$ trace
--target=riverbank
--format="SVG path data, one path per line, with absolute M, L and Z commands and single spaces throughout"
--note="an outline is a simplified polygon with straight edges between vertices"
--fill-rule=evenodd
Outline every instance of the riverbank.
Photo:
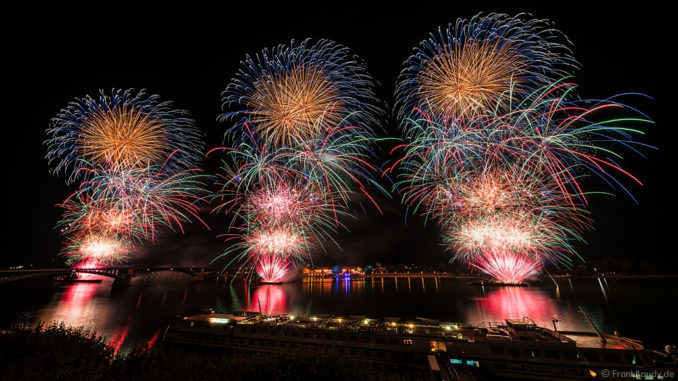
M 462 274 L 440 273 L 379 273 L 377 274 L 355 274 L 345 277 L 341 274 L 336 276 L 343 279 L 383 279 L 402 278 L 450 279 L 477 280 L 487 278 L 479 275 Z M 618 279 L 661 279 L 678 278 L 678 274 L 598 274 L 582 275 L 560 274 L 552 274 L 551 276 L 556 279 L 593 279 L 597 278 Z M 308 281 L 330 279 L 335 278 L 335 276 L 304 276 L 301 280 Z M 539 281 L 545 281 L 550 280 L 549 276 L 545 274 Z

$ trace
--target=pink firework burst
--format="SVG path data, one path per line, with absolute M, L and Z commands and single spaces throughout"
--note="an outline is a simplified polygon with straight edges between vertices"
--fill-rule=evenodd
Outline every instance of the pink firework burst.
M 120 261 L 121 258 L 127 255 L 131 248 L 128 244 L 121 240 L 111 236 L 92 234 L 86 234 L 71 253 L 70 258 L 79 262 L 88 262 L 102 264 L 108 264 Z
M 249 235 L 245 239 L 246 243 L 249 247 L 250 253 L 256 255 L 273 255 L 287 257 L 293 255 L 299 255 L 299 253 L 305 252 L 308 245 L 307 239 L 293 229 L 285 227 L 277 227 L 269 229 L 262 229 Z
M 304 194 L 304 191 L 296 188 L 283 181 L 259 188 L 251 193 L 245 206 L 247 212 L 255 219 L 264 219 L 282 222 L 282 221 L 296 223 L 301 222 L 308 217 L 309 205 L 307 201 L 308 196 Z
M 309 242 L 308 237 L 304 235 L 302 231 L 289 226 L 279 226 L 263 227 L 263 226 L 244 237 L 244 243 L 247 247 L 247 251 L 250 260 L 254 266 L 255 272 L 261 277 L 264 282 L 275 283 L 279 282 L 286 277 L 291 265 L 297 261 L 305 259 L 308 255 Z
M 513 212 L 515 213 L 495 214 L 482 218 L 469 218 L 457 229 L 452 230 L 450 240 L 457 253 L 467 259 L 470 265 L 491 276 L 500 283 L 515 284 L 521 283 L 537 275 L 544 263 L 544 254 L 548 246 L 548 234 L 542 231 L 545 224 L 543 220 L 532 216 L 528 213 Z
M 472 253 L 497 252 L 521 252 L 532 253 L 540 248 L 542 241 L 539 222 L 544 222 L 526 213 L 509 213 L 507 214 L 495 214 L 484 218 L 470 217 L 453 233 L 455 237 L 455 243 L 461 250 Z
M 516 252 L 498 251 L 487 252 L 482 256 L 478 256 L 472 265 L 481 271 L 491 276 L 498 282 L 508 284 L 520 284 L 537 276 L 543 266 L 543 262 L 536 257 Z
M 264 283 L 278 283 L 284 280 L 288 274 L 292 262 L 290 260 L 280 256 L 274 255 L 261 255 L 256 258 L 256 272 Z

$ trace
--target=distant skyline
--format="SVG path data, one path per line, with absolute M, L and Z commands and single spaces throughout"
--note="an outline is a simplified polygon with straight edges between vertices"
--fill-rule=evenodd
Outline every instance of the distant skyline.
M 552 20 L 571 40 L 582 67 L 573 77 L 583 98 L 605 98 L 622 92 L 638 92 L 652 96 L 653 100 L 636 99 L 631 103 L 656 121 L 652 126 L 641 126 L 647 134 L 642 141 L 661 150 L 645 150 L 646 160 L 625 151 L 625 166 L 646 185 L 629 187 L 640 204 L 636 206 L 627 195 L 591 197 L 591 208 L 596 230 L 583 236 L 590 244 L 576 246 L 583 259 L 607 256 L 673 257 L 672 243 L 676 211 L 672 181 L 675 171 L 673 83 L 672 45 L 664 43 L 673 33 L 666 9 L 623 9 L 590 4 L 583 7 L 561 3 L 552 9 L 515 4 L 508 6 L 392 2 L 368 4 L 350 3 L 269 8 L 263 4 L 216 10 L 137 9 L 133 12 L 98 13 L 95 18 L 78 17 L 64 9 L 27 18 L 10 38 L 9 71 L 11 103 L 7 105 L 3 165 L 7 211 L 3 220 L 4 249 L 0 265 L 50 263 L 60 250 L 60 237 L 54 227 L 61 213 L 56 205 L 75 189 L 49 174 L 43 143 L 49 122 L 71 99 L 111 88 L 145 88 L 189 111 L 205 135 L 208 147 L 221 146 L 225 126 L 215 120 L 221 112 L 220 94 L 246 54 L 255 54 L 263 48 L 294 40 L 329 38 L 346 45 L 366 62 L 368 70 L 379 83 L 378 95 L 392 108 L 394 84 L 403 62 L 417 44 L 431 33 L 460 17 L 468 18 L 480 11 L 515 13 L 523 11 Z M 358 218 L 348 223 L 350 231 L 338 234 L 343 252 L 327 243 L 328 254 L 317 250 L 313 258 L 320 264 L 347 263 L 439 263 L 452 255 L 442 250 L 437 227 L 407 213 L 397 194 L 391 197 L 377 196 L 383 215 L 365 202 L 366 215 L 357 204 Z M 146 244 L 138 261 L 159 264 L 167 263 L 204 265 L 227 247 L 217 235 L 227 231 L 224 217 L 208 216 L 211 232 L 199 224 L 192 224 L 184 236 L 167 233 L 156 245 Z M 400 136 L 392 116 L 382 123 L 388 136 Z M 214 171 L 218 163 L 212 157 L 205 161 L 206 171 Z M 381 159 L 388 160 L 388 144 L 382 150 Z M 594 181 L 594 189 L 610 190 Z

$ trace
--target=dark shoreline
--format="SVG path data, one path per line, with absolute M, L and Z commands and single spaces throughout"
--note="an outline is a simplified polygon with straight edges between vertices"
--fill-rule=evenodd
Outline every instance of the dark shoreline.
M 381 273 L 378 274 L 352 275 L 346 278 L 355 279 L 392 278 L 439 278 L 462 279 L 485 279 L 480 275 L 464 275 L 441 273 Z M 642 279 L 678 278 L 678 274 L 610 274 L 588 275 L 567 275 L 553 274 L 552 277 L 558 279 L 592 279 L 596 278 L 619 279 L 637 278 Z M 313 280 L 332 279 L 335 277 L 329 276 L 323 277 L 319 276 L 313 277 L 308 276 L 299 279 L 302 280 Z M 544 281 L 549 280 L 549 276 L 543 276 L 540 280 Z
M 137 346 L 128 353 L 116 353 L 104 337 L 62 324 L 0 332 L 0 358 L 6 361 L 0 362 L 0 379 L 25 380 L 44 379 L 44 375 L 49 375 L 52 380 L 166 380 L 170 379 L 193 380 L 254 380 L 258 379 L 279 380 L 344 380 L 349 379 L 372 380 L 398 380 L 403 381 L 432 379 L 428 371 L 404 366 L 378 364 L 349 357 L 337 351 L 329 350 L 308 352 L 287 350 L 279 350 L 266 353 L 243 351 L 204 350 L 163 344 L 152 347 Z

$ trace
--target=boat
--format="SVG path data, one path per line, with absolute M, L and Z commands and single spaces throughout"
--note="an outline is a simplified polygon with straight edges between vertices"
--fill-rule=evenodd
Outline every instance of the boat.
M 165 343 L 253 351 L 297 350 L 312 351 L 321 348 L 331 348 L 345 355 L 381 363 L 394 363 L 420 368 L 427 368 L 441 379 L 492 379 L 499 378 L 527 380 L 628 379 L 628 375 L 647 375 L 656 379 L 659 372 L 678 372 L 678 360 L 674 354 L 646 349 L 639 341 L 613 335 L 582 331 L 561 331 L 539 326 L 527 317 L 519 320 L 509 319 L 502 322 L 476 326 L 419 318 L 413 321 L 403 321 L 398 318 L 373 319 L 361 317 L 271 315 L 251 312 L 226 314 L 213 313 L 188 316 L 179 319 L 167 328 L 163 339 Z

